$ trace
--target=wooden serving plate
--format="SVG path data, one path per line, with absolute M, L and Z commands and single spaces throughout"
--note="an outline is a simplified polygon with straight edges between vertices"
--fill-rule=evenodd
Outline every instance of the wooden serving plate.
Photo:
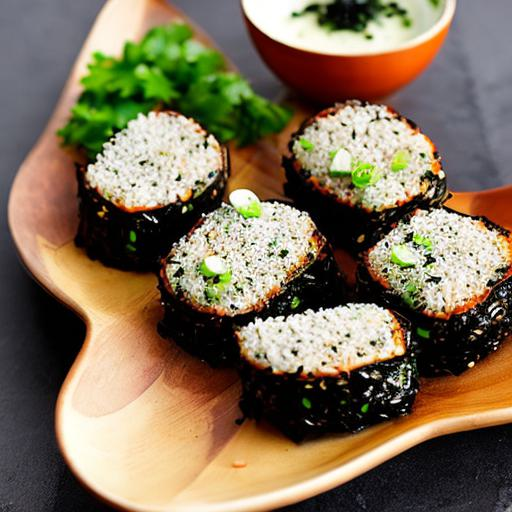
M 109 269 L 89 260 L 72 242 L 77 222 L 76 189 L 72 155 L 61 150 L 54 133 L 64 122 L 79 92 L 78 82 L 93 49 L 117 54 L 125 40 L 138 38 L 152 25 L 164 23 L 181 15 L 162 0 L 110 0 L 99 16 L 77 60 L 57 108 L 41 138 L 19 170 L 11 192 L 9 207 L 10 228 L 24 264 L 42 286 L 81 316 L 87 326 L 87 338 L 59 394 L 56 411 L 57 438 L 64 457 L 76 476 L 95 494 L 118 508 L 137 511 L 225 511 L 261 510 L 292 503 L 337 486 L 422 441 L 442 434 L 512 422 L 512 344 L 506 344 L 496 353 L 461 376 L 425 380 L 412 415 L 368 429 L 360 434 L 328 437 L 298 446 L 267 426 L 249 422 L 237 427 L 239 383 L 233 370 L 213 370 L 157 336 L 155 325 L 161 314 L 154 275 L 134 274 Z M 289 134 L 305 114 L 299 109 L 287 132 L 243 150 L 232 148 L 233 175 L 229 188 L 249 186 L 263 197 L 279 197 L 283 178 L 279 163 Z M 455 194 L 449 205 L 461 211 L 486 215 L 495 221 L 512 228 L 512 187 L 484 192 Z

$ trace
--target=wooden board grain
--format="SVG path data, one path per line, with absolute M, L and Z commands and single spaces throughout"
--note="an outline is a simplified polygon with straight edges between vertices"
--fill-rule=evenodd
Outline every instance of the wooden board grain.
M 341 484 L 418 443 L 438 435 L 512 421 L 512 344 L 508 344 L 459 378 L 452 377 L 424 380 L 412 415 L 368 429 L 356 435 L 338 435 L 297 446 L 268 426 L 249 422 L 237 427 L 239 383 L 232 370 L 213 370 L 157 336 L 155 325 L 161 314 L 154 275 L 134 274 L 109 269 L 89 260 L 72 242 L 77 223 L 76 187 L 73 169 L 74 155 L 61 150 L 53 132 L 64 122 L 79 92 L 79 81 L 92 50 L 117 53 L 125 40 L 139 38 L 149 27 L 183 16 L 162 0 L 110 0 L 99 16 L 77 60 L 58 105 L 42 136 L 19 170 L 10 196 L 9 219 L 12 233 L 24 264 L 43 287 L 82 317 L 87 325 L 87 339 L 61 390 L 56 409 L 56 430 L 61 452 L 77 477 L 93 492 L 118 508 L 140 511 L 227 511 L 262 510 L 292 503 Z M 228 188 L 249 187 L 265 198 L 282 196 L 283 177 L 279 161 L 289 136 L 308 110 L 299 106 L 293 121 L 285 132 L 244 150 L 231 148 L 233 175 Z M 512 228 L 512 187 L 479 193 L 455 194 L 449 205 L 461 211 L 487 215 L 493 220 Z

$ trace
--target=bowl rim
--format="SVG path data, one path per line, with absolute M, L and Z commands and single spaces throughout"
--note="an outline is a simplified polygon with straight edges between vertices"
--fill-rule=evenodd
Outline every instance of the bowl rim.
M 383 56 L 414 48 L 434 38 L 447 27 L 451 24 L 456 10 L 457 0 L 445 0 L 443 12 L 436 22 L 428 29 L 409 40 L 388 49 L 383 50 L 363 51 L 348 53 L 337 52 L 335 53 L 328 53 L 289 44 L 272 37 L 253 21 L 248 14 L 245 6 L 250 0 L 240 0 L 240 5 L 244 16 L 248 23 L 265 36 L 274 42 L 291 49 L 324 57 L 333 57 L 354 58 L 378 56 Z

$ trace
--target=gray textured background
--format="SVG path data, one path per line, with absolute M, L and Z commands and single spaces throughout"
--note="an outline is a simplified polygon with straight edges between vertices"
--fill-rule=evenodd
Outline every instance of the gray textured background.
M 2 0 L 0 7 L 0 167 L 2 211 L 0 237 L 0 512 L 96 511 L 107 510 L 81 489 L 64 465 L 54 442 L 53 415 L 57 391 L 83 340 L 83 325 L 49 297 L 26 275 L 17 260 L 7 227 L 5 209 L 9 188 L 17 168 L 39 135 L 53 108 L 72 63 L 103 0 Z M 511 182 L 512 142 L 512 73 L 511 0 L 461 0 L 453 29 L 438 59 L 421 78 L 389 101 L 423 128 L 438 145 L 444 159 L 451 187 L 459 190 L 492 187 Z M 295 511 L 457 511 L 504 511 L 512 508 L 512 426 L 506 426 L 445 437 L 423 444 L 338 489 L 288 509 Z M 275 78 L 266 70 L 249 43 L 239 13 L 237 0 L 178 0 L 177 4 L 204 26 L 262 94 L 273 96 L 283 90 Z

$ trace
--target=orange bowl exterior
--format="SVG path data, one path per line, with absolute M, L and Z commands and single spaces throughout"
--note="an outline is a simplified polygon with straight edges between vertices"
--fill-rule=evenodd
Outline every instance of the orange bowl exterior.
M 430 64 L 442 45 L 450 27 L 451 20 L 431 38 L 413 46 L 377 54 L 359 55 L 334 55 L 317 53 L 292 47 L 271 38 L 254 25 L 244 12 L 245 21 L 252 39 L 260 55 L 273 72 L 285 83 L 304 97 L 319 103 L 325 104 L 350 98 L 373 100 L 384 97 L 398 90 L 413 80 Z

